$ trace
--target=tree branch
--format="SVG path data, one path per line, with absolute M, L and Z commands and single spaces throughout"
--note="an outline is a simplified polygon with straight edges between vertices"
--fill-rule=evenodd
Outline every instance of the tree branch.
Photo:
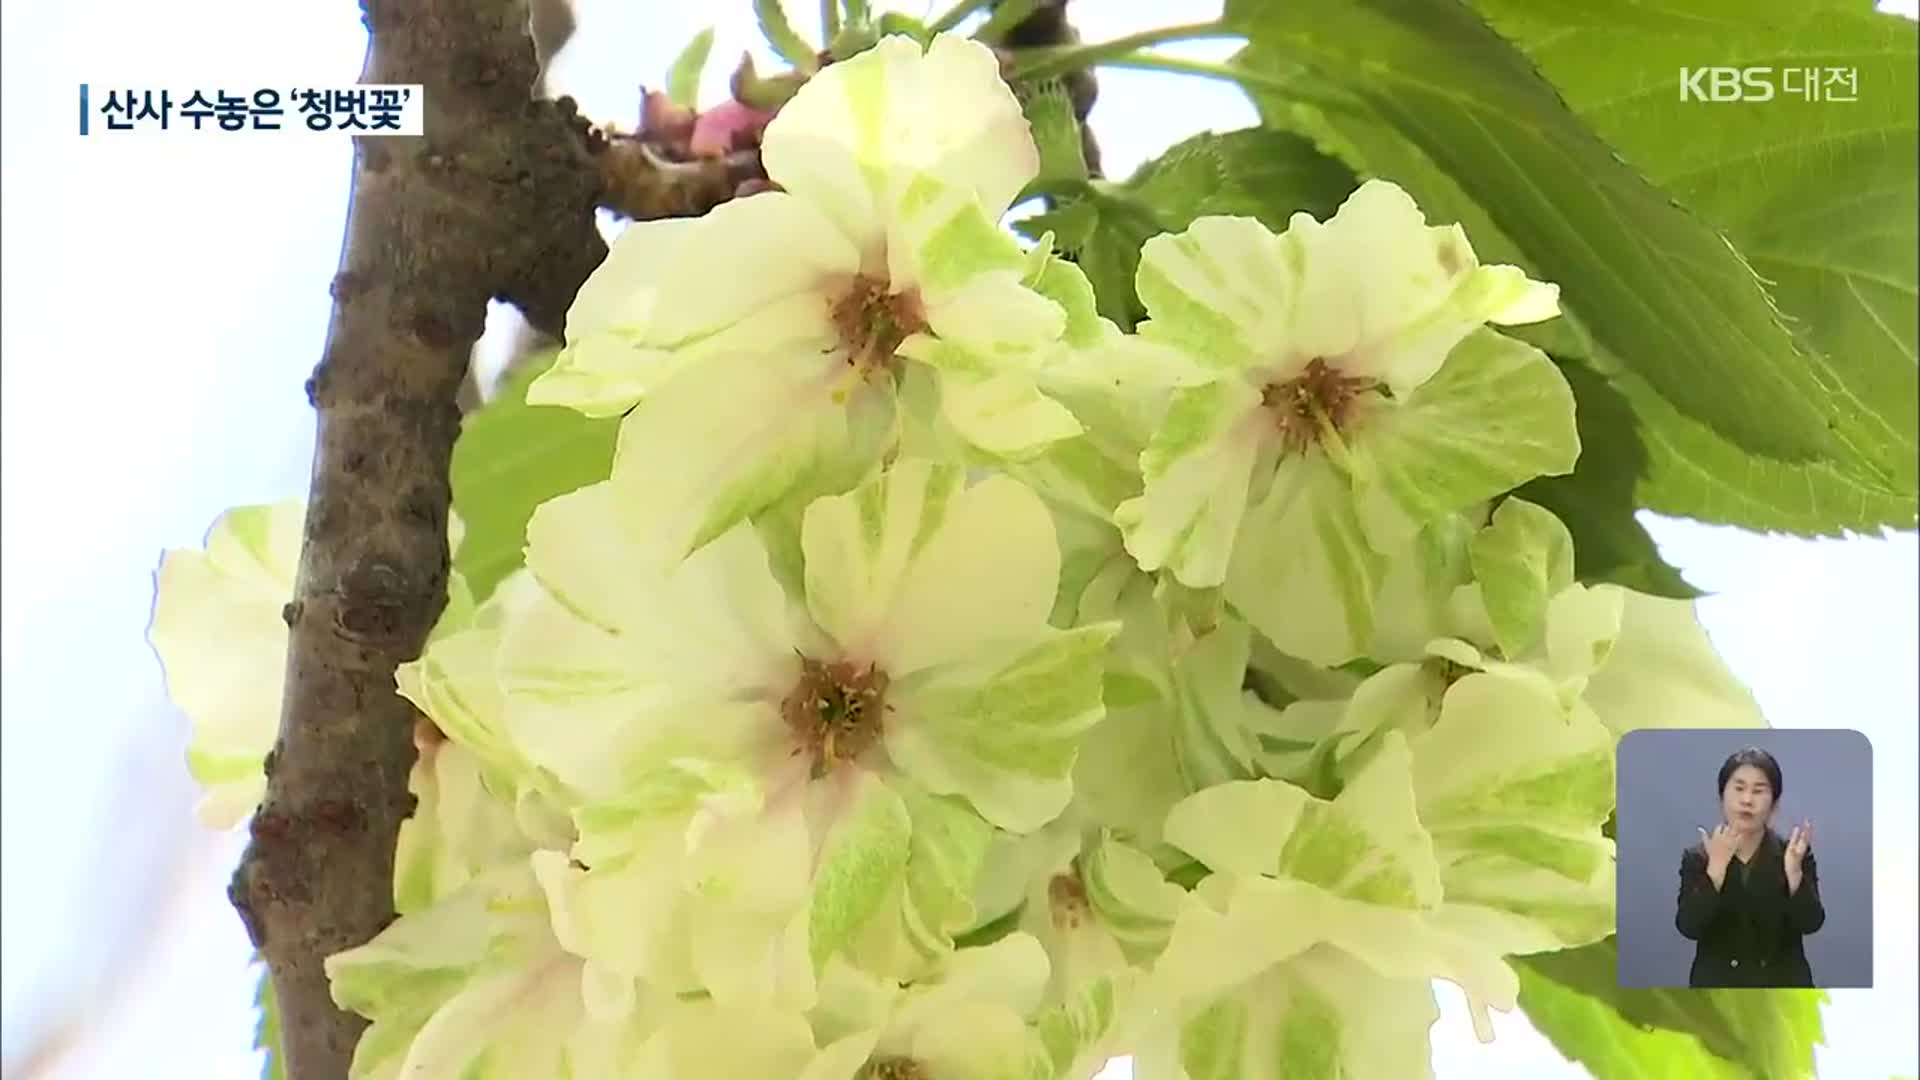
M 337 1080 L 345 1076 L 364 1021 L 334 1008 L 323 966 L 325 957 L 368 941 L 391 922 L 394 849 L 399 822 L 411 812 L 412 706 L 395 693 L 394 668 L 418 655 L 446 600 L 449 461 L 460 418 L 454 402 L 491 297 L 519 303 L 535 324 L 557 331 L 575 291 L 605 253 L 592 218 L 599 187 L 595 162 L 570 104 L 532 100 L 538 70 L 525 0 L 364 0 L 370 41 L 362 82 L 424 84 L 425 135 L 421 138 L 359 138 L 347 229 L 327 340 L 307 392 L 318 413 L 316 454 L 296 594 L 284 612 L 291 631 L 280 736 L 266 763 L 268 788 L 229 894 L 270 969 L 283 1020 L 282 1062 L 292 1080 Z

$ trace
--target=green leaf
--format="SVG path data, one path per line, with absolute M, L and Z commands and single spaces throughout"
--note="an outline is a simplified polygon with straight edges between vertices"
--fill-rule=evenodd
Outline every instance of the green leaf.
M 696 35 L 673 62 L 667 76 L 667 95 L 673 103 L 689 109 L 697 108 L 699 85 L 714 39 L 714 28 L 708 27 Z
M 810 74 L 817 69 L 817 51 L 794 30 L 779 0 L 754 0 L 754 10 L 763 36 L 778 55 L 797 70 Z
M 1920 150 L 1920 77 L 1916 73 L 1920 29 L 1912 20 L 1873 11 L 1868 3 L 1714 0 L 1685 6 L 1685 18 L 1635 7 L 1629 17 L 1567 19 L 1526 0 L 1475 0 L 1482 12 L 1536 62 L 1576 113 L 1652 181 L 1725 233 L 1763 279 L 1797 336 L 1812 376 L 1834 406 L 1829 417 L 1848 473 L 1901 494 L 1907 505 L 1897 524 L 1911 525 L 1920 481 L 1920 367 L 1920 176 L 1913 163 Z M 1766 102 L 1714 103 L 1680 99 L 1678 71 L 1702 64 L 1770 68 L 1774 97 Z M 1825 100 L 1825 93 L 1787 93 L 1788 71 L 1804 86 L 1808 68 L 1819 78 L 1832 69 L 1856 73 L 1855 101 Z
M 1303 211 L 1325 220 L 1359 183 L 1350 169 L 1299 134 L 1252 127 L 1223 134 L 1205 133 L 1183 141 L 1140 168 L 1131 179 L 1119 184 L 1095 182 L 1060 200 L 1058 209 L 1017 223 L 1030 238 L 1052 229 L 1060 246 L 1071 255 L 1094 284 L 1100 314 L 1129 330 L 1146 314 L 1133 291 L 1141 244 L 1153 235 L 1185 229 L 1195 218 L 1207 215 L 1253 216 L 1275 232 L 1283 230 L 1292 214 Z
M 1626 989 L 1617 985 L 1617 940 L 1612 937 L 1582 948 L 1511 959 L 1521 979 L 1520 1005 L 1541 1032 L 1566 1056 L 1588 1067 L 1601 1080 L 1713 1077 L 1797 1080 L 1814 1076 L 1813 1047 L 1824 1039 L 1819 1009 L 1828 996 L 1818 990 L 1738 990 Z M 1674 1058 L 1691 1069 L 1673 1067 Z
M 1087 177 L 1087 166 L 1084 156 L 1081 129 L 1070 97 L 1059 80 L 1048 80 L 1037 85 L 1024 95 L 1023 109 L 1039 153 L 1040 165 L 1035 183 L 1044 186 L 1065 182 L 1084 181 Z
M 1518 967 L 1520 982 L 1519 1004 L 1529 1021 L 1562 1055 L 1585 1068 L 1597 1080 L 1748 1080 L 1748 1074 L 1735 1065 L 1710 1053 L 1699 1039 L 1682 1031 L 1632 1024 L 1601 998 L 1586 995 L 1540 975 L 1524 960 Z
M 1637 484 L 1647 465 L 1647 452 L 1641 440 L 1640 424 L 1624 396 L 1587 365 L 1562 358 L 1560 369 L 1574 393 L 1581 454 L 1571 475 L 1538 478 L 1520 487 L 1516 494 L 1553 512 L 1573 535 L 1576 577 L 1584 583 L 1610 583 L 1664 597 L 1691 599 L 1702 595 L 1665 561 L 1636 515 L 1638 509 Z
M 259 1012 L 253 1047 L 265 1054 L 260 1080 L 287 1080 L 287 1074 L 281 1059 L 281 1025 L 270 972 L 262 960 L 255 998 L 255 1005 Z
M 1140 198 L 1174 219 L 1174 229 L 1184 229 L 1194 218 L 1204 215 L 1242 215 L 1256 218 L 1273 231 L 1282 231 L 1293 213 L 1304 211 L 1324 219 L 1332 214 L 1359 183 L 1349 168 L 1300 136 L 1261 128 L 1248 128 L 1222 134 L 1204 133 L 1174 145 L 1159 157 L 1142 165 L 1127 186 Z
M 1613 380 L 1637 415 L 1647 463 L 1635 495 L 1641 506 L 1663 514 L 1801 536 L 1840 536 L 1844 531 L 1873 532 L 1885 527 L 1910 529 L 1920 522 L 1920 493 L 1902 481 L 1873 476 L 1857 463 L 1826 461 L 1789 463 L 1754 457 L 1735 447 L 1704 426 L 1683 416 L 1643 381 L 1621 372 Z
M 931 42 L 934 33 L 922 21 L 898 12 L 890 11 L 883 11 L 875 22 L 880 35 L 904 34 L 924 46 Z
M 491 402 L 467 418 L 453 452 L 451 469 L 454 509 L 467 528 L 454 567 L 467 578 L 476 603 L 485 599 L 499 582 L 523 563 L 526 525 L 535 508 L 544 501 L 608 477 L 620 418 L 590 418 L 565 407 L 526 405 L 526 386 L 552 363 L 550 356 L 518 373 Z
M 823 40 L 827 43 L 826 50 L 833 62 L 848 59 L 874 46 L 882 36 L 892 33 L 903 33 L 925 46 L 930 39 L 922 25 L 910 18 L 890 20 L 886 13 L 876 22 L 866 0 L 845 0 L 846 18 L 843 24 L 839 18 L 839 0 L 822 0 L 823 24 Z
M 1227 22 L 1249 36 L 1248 66 L 1304 67 L 1350 101 L 1393 126 L 1438 165 L 1528 254 L 1539 275 L 1562 286 L 1564 302 L 1595 336 L 1674 402 L 1750 451 L 1797 461 L 1836 449 L 1827 425 L 1824 393 L 1753 271 L 1716 231 L 1627 166 L 1564 104 L 1528 59 L 1457 0 L 1413 4 L 1404 0 L 1243 0 L 1227 5 Z
M 1145 314 L 1134 292 L 1133 279 L 1138 266 L 1139 247 L 1149 237 L 1170 230 L 1153 208 L 1126 193 L 1123 187 L 1094 181 L 1075 195 L 1061 198 L 1056 209 L 1016 222 L 1014 227 L 1034 241 L 1051 231 L 1060 250 L 1081 268 L 1094 288 L 1099 314 L 1130 330 Z

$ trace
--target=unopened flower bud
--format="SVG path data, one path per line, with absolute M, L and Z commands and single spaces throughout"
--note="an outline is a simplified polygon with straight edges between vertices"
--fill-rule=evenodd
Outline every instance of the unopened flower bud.
M 762 133 L 774 115 L 772 111 L 753 108 L 738 101 L 727 101 L 700 114 L 693 128 L 689 144 L 690 153 L 697 157 L 718 157 L 737 150 L 749 149 L 758 145 Z
M 778 75 L 763 77 L 757 73 L 750 54 L 744 54 L 730 81 L 730 91 L 734 100 L 760 110 L 775 111 L 793 96 L 806 81 L 806 76 L 798 72 L 786 72 Z
M 644 93 L 642 111 L 641 134 L 650 141 L 671 144 L 680 144 L 692 136 L 696 125 L 696 115 L 692 110 L 676 103 L 662 90 L 649 90 Z

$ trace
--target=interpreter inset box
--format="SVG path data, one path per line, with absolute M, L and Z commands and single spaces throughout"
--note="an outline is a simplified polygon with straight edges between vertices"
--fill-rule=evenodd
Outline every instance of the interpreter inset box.
M 1623 736 L 1617 752 L 1617 854 L 1618 980 L 1622 987 L 1870 987 L 1872 983 L 1872 749 L 1864 734 L 1842 729 L 1640 729 Z

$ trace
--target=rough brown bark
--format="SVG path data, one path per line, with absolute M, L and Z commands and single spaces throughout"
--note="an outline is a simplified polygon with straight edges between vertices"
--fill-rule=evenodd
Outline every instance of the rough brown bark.
M 450 454 L 460 421 L 455 400 L 491 297 L 519 304 L 533 324 L 557 333 L 575 291 L 606 253 L 592 219 L 599 190 L 596 162 L 570 104 L 532 99 L 538 69 L 524 0 L 365 0 L 370 42 L 362 82 L 424 84 L 424 137 L 359 139 L 347 229 L 326 344 L 307 391 L 318 413 L 317 445 L 296 594 L 284 611 L 291 633 L 280 738 L 267 760 L 268 788 L 229 894 L 269 967 L 282 1017 L 281 1060 L 292 1080 L 337 1080 L 345 1076 L 364 1021 L 334 1008 L 323 966 L 325 957 L 369 940 L 391 922 L 394 838 L 410 810 L 413 708 L 394 691 L 396 665 L 416 657 L 446 601 Z

